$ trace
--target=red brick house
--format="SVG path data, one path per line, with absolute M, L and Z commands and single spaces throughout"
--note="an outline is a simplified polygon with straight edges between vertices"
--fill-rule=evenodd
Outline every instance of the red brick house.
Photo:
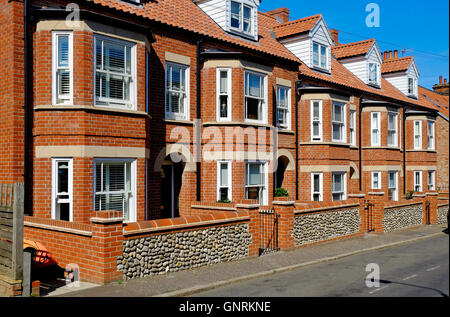
M 161 0 L 153 1 L 85 0 L 76 2 L 79 10 L 67 9 L 67 1 L 1 1 L 0 20 L 1 47 L 0 154 L 0 183 L 26 182 L 26 237 L 44 242 L 62 264 L 79 261 L 83 247 L 93 255 L 83 258 L 86 281 L 107 282 L 120 276 L 115 266 L 124 239 L 123 232 L 146 228 L 185 224 L 207 210 L 231 211 L 240 222 L 239 203 L 250 202 L 260 206 L 273 205 L 275 188 L 284 188 L 295 203 L 350 201 L 371 193 L 386 201 L 400 201 L 410 189 L 419 194 L 435 191 L 439 177 L 436 124 L 441 110 L 432 105 L 418 87 L 419 72 L 412 57 L 383 56 L 374 39 L 345 45 L 338 43 L 338 32 L 329 30 L 321 14 L 289 22 L 289 9 L 282 8 L 264 13 L 258 11 L 259 1 L 237 0 Z M 104 236 L 110 229 L 122 237 L 113 241 Z

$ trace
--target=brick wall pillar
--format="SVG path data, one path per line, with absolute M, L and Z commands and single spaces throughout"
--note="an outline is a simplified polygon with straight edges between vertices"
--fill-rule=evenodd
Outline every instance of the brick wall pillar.
M 385 201 L 384 194 L 383 192 L 369 192 L 366 197 L 373 205 L 371 208 L 372 215 L 368 214 L 367 216 L 372 218 L 366 220 L 371 223 L 374 230 L 371 232 L 380 233 L 384 232 L 384 228 L 382 222 L 383 222 Z
M 240 204 L 236 204 L 237 212 L 248 212 L 250 219 L 249 228 L 249 232 L 252 237 L 252 242 L 249 248 L 249 256 L 258 256 L 259 254 L 260 233 L 259 216 L 259 205 L 254 202 L 255 201 L 249 200 L 242 200 Z
M 438 201 L 437 196 L 438 198 L 438 193 L 436 192 L 429 192 L 425 194 L 427 195 L 423 198 L 423 224 L 427 224 L 427 206 L 429 203 L 429 214 L 430 212 L 429 218 L 430 224 L 435 224 L 437 221 L 437 205 Z
M 122 272 L 117 270 L 117 257 L 122 254 L 123 230 L 123 220 L 122 213 L 118 211 L 97 211 L 91 220 L 92 226 L 92 242 L 94 245 L 94 252 L 93 261 L 98 268 L 97 275 L 92 277 L 92 280 L 97 282 L 103 284 L 119 280 L 122 276 Z
M 277 200 L 272 202 L 276 213 L 279 215 L 278 222 L 278 245 L 281 250 L 286 249 L 290 249 L 294 248 L 294 239 L 292 235 L 292 231 L 294 224 L 294 207 L 295 201 L 288 199 L 280 199 L 278 196 Z

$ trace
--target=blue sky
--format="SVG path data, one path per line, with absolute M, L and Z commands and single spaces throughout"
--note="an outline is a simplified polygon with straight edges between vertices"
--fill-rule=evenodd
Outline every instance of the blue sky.
M 381 0 L 346 0 L 336 1 L 328 0 L 314 1 L 292 0 L 263 0 L 259 9 L 263 12 L 284 6 L 290 9 L 291 20 L 305 17 L 319 13 L 323 15 L 329 28 L 334 28 L 340 31 L 340 43 L 348 43 L 371 38 L 375 38 L 381 51 L 399 49 L 399 56 L 414 56 L 420 72 L 419 84 L 430 89 L 439 79 L 439 75 L 449 79 L 449 0 L 430 0 L 426 1 L 412 0 L 408 1 L 402 0 L 395 1 Z M 370 3 L 376 3 L 380 9 L 380 27 L 366 27 L 366 17 L 370 13 L 366 11 L 366 6 Z M 402 50 L 406 50 L 403 55 Z

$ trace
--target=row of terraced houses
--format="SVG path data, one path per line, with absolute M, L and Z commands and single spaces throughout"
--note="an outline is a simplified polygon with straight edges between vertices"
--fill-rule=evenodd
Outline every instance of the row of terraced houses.
M 448 190 L 448 82 L 442 79 L 433 91 L 420 86 L 420 70 L 412 56 L 400 57 L 397 50 L 381 52 L 375 39 L 343 44 L 339 42 L 339 31 L 329 28 L 321 14 L 291 21 L 287 7 L 260 13 L 258 0 L 83 0 L 73 3 L 57 0 L 1 0 L 0 9 L 0 184 L 25 183 L 25 237 L 43 243 L 62 266 L 72 262 L 79 265 L 82 279 L 101 283 L 205 264 L 194 262 L 182 263 L 168 258 L 167 264 L 150 266 L 151 251 L 131 264 L 129 250 L 140 252 L 157 236 L 167 235 L 177 241 L 179 233 L 233 229 L 245 256 L 252 255 L 260 242 L 256 217 L 262 206 L 276 209 L 279 215 L 280 247 L 290 247 L 335 238 L 334 234 L 314 240 L 309 239 L 296 216 L 329 210 L 356 210 L 356 230 L 340 236 L 360 235 L 370 223 L 364 216 L 365 201 L 370 197 L 383 206 L 422 206 L 427 198 L 439 207 L 438 190 Z M 221 253 L 215 261 L 229 260 Z M 380 222 L 379 227 L 386 229 L 389 224 Z M 293 214 L 283 223 L 288 212 Z

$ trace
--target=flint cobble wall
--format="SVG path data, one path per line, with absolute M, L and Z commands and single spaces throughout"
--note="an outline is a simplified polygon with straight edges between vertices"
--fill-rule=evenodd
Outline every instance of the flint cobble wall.
M 336 211 L 294 216 L 294 226 L 292 230 L 292 234 L 295 246 L 303 245 L 320 241 L 327 240 L 358 233 L 361 221 L 361 218 L 359 214 L 359 208 L 351 208 L 353 209 L 340 210 Z
M 417 205 L 400 207 L 401 208 L 394 208 L 386 209 L 384 213 L 383 224 L 384 231 L 388 232 L 396 230 L 413 226 L 417 226 L 422 224 L 423 214 L 423 208 L 421 203 Z
M 446 224 L 447 222 L 447 214 L 449 209 L 449 205 L 445 205 L 447 206 L 441 206 L 437 208 L 437 224 Z
M 123 280 L 184 270 L 201 266 L 230 261 L 249 256 L 249 246 L 252 240 L 249 230 L 249 224 L 237 224 L 239 225 L 225 226 L 189 231 L 154 235 L 143 238 L 133 239 L 127 240 L 123 242 L 123 254 L 117 258 L 117 269 L 123 272 Z

